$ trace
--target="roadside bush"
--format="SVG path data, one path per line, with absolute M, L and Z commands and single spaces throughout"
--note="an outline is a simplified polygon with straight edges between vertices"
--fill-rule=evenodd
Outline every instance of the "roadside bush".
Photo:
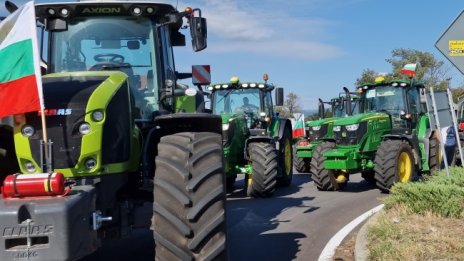
M 401 183 L 396 184 L 391 190 L 390 195 L 384 199 L 385 207 L 388 209 L 396 205 L 403 205 L 414 213 L 423 214 L 429 212 L 437 214 L 443 217 L 464 218 L 464 168 L 450 168 L 450 177 L 447 177 L 445 171 L 440 171 L 431 176 L 425 178 L 423 182 Z

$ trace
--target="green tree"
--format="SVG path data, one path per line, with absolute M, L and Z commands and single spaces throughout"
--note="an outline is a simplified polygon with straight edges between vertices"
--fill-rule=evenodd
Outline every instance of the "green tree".
M 395 78 L 400 78 L 405 77 L 400 72 L 404 65 L 409 63 L 413 63 L 417 64 L 416 73 L 416 79 L 423 81 L 427 87 L 432 87 L 438 89 L 443 89 L 447 87 L 447 80 L 449 76 L 450 67 L 445 66 L 444 62 L 435 58 L 433 54 L 411 49 L 399 48 L 393 50 L 391 58 L 385 60 L 392 65 L 392 76 Z
M 356 79 L 356 81 L 355 85 L 358 86 L 359 86 L 366 83 L 370 83 L 374 82 L 375 78 L 377 77 L 378 73 L 373 70 L 369 69 L 364 69 L 362 74 L 361 77 Z
M 293 115 L 293 113 L 297 112 L 301 112 L 300 99 L 300 97 L 296 94 L 292 92 L 290 92 L 287 96 L 285 102 L 285 106 L 290 114 Z

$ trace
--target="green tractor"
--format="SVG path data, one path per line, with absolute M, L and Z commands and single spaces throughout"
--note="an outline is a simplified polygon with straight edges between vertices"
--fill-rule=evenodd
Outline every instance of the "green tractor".
M 288 119 L 280 118 L 274 109 L 271 92 L 275 89 L 277 107 L 283 105 L 283 89 L 267 83 L 267 78 L 265 74 L 264 82 L 240 82 L 237 77 L 233 77 L 229 83 L 215 84 L 208 87 L 211 92 L 211 101 L 213 113 L 221 116 L 222 120 L 223 141 L 225 161 L 225 169 L 228 187 L 232 189 L 238 173 L 244 173 L 247 196 L 258 197 L 266 197 L 271 196 L 277 185 L 289 186 L 291 182 L 293 173 L 292 166 L 292 133 L 291 124 Z
M 306 131 L 306 136 L 299 139 L 296 144 L 296 151 L 294 161 L 294 166 L 297 171 L 301 173 L 310 173 L 310 163 L 314 150 L 321 142 L 321 140 L 333 137 L 332 125 L 336 118 L 348 116 L 359 113 L 359 97 L 355 94 L 350 93 L 348 89 L 344 86 L 344 93 L 332 99 L 328 102 L 325 102 L 319 99 L 319 120 L 307 122 L 305 127 Z M 324 104 L 329 104 L 331 107 L 332 117 L 326 118 L 324 115 L 325 111 Z
M 180 97 L 195 95 L 177 86 L 177 80 L 186 74 L 176 73 L 172 46 L 185 46 L 185 37 L 180 31 L 184 19 L 188 21 L 194 52 L 206 48 L 206 19 L 201 17 L 200 9 L 180 11 L 168 4 L 134 1 L 82 1 L 75 2 L 40 4 L 35 5 L 38 26 L 42 31 L 42 56 L 44 60 L 43 93 L 46 109 L 44 113 L 32 112 L 14 116 L 13 126 L 2 128 L 0 145 L 7 153 L 0 160 L 14 160 L 19 166 L 13 173 L 14 162 L 6 167 L 8 173 L 2 173 L 3 184 L 0 202 L 0 230 L 2 234 L 0 249 L 0 260 L 77 260 L 89 255 L 110 240 L 128 237 L 135 228 L 153 228 L 155 260 L 226 260 L 226 237 L 225 208 L 226 190 L 222 144 L 221 117 L 205 113 L 193 113 L 198 108 L 183 108 L 177 104 Z M 46 133 L 40 123 L 43 115 L 46 119 Z M 11 11 L 18 8 L 7 2 Z M 191 113 L 173 113 L 177 111 L 191 111 Z
M 334 138 L 324 140 L 315 150 L 311 163 L 314 183 L 319 190 L 334 190 L 343 189 L 346 185 L 350 174 L 360 172 L 366 181 L 376 183 L 380 190 L 387 192 L 397 182 L 407 182 L 412 181 L 416 173 L 423 173 L 439 167 L 439 144 L 435 132 L 430 129 L 429 120 L 424 101 L 424 86 L 422 82 L 411 80 L 396 80 L 387 82 L 382 79 L 376 79 L 376 83 L 359 86 L 356 91 L 361 94 L 361 103 L 363 107 L 363 113 L 350 117 L 337 119 L 333 124 Z

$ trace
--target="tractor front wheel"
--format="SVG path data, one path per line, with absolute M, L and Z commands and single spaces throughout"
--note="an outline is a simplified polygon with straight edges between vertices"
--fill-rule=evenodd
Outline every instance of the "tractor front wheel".
M 338 184 L 336 179 L 334 170 L 329 170 L 325 169 L 323 164 L 326 159 L 323 155 L 328 151 L 333 149 L 337 145 L 333 142 L 325 141 L 318 145 L 314 151 L 313 156 L 311 162 L 311 166 L 312 178 L 318 190 L 324 191 L 335 190 L 340 189 L 340 185 Z M 341 187 L 343 187 L 345 182 L 343 182 Z
M 300 173 L 309 173 L 310 171 L 310 159 L 306 158 L 300 158 L 295 156 L 297 155 L 294 155 L 294 166 L 296 170 Z
M 374 169 L 375 173 L 376 184 L 381 191 L 385 192 L 389 192 L 390 189 L 395 183 L 400 182 L 404 183 L 412 180 L 415 172 L 415 163 L 412 149 L 406 140 L 384 140 L 380 145 L 375 157 L 375 165 Z
M 256 197 L 268 197 L 272 195 L 275 190 L 276 185 L 277 181 L 276 181 L 278 173 L 278 159 L 276 151 L 274 147 L 268 143 L 264 143 L 258 142 L 256 143 L 251 143 L 249 149 L 249 154 L 251 158 L 252 166 L 252 172 L 251 181 L 247 187 L 247 196 Z
M 277 180 L 279 186 L 289 186 L 291 183 L 293 175 L 293 154 L 292 139 L 292 135 L 291 130 L 287 128 L 284 132 L 284 134 L 280 142 L 279 161 L 279 174 Z
M 155 260 L 226 260 L 226 255 L 225 180 L 221 141 L 221 135 L 207 132 L 196 133 L 190 132 L 185 132 L 162 137 L 158 145 L 158 154 L 156 158 L 156 168 L 154 178 L 154 186 L 153 225 L 155 245 Z

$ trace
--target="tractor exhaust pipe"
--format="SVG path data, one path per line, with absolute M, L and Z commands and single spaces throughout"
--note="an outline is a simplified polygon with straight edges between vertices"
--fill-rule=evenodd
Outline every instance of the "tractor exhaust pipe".
M 324 117 L 325 110 L 324 105 L 324 101 L 323 103 L 322 99 L 319 98 L 319 104 L 318 108 L 319 112 L 319 119 L 323 119 Z
M 345 98 L 347 111 L 346 114 L 347 116 L 351 116 L 352 114 L 351 102 L 351 98 L 350 93 L 347 87 L 343 87 L 343 89 L 345 92 Z

